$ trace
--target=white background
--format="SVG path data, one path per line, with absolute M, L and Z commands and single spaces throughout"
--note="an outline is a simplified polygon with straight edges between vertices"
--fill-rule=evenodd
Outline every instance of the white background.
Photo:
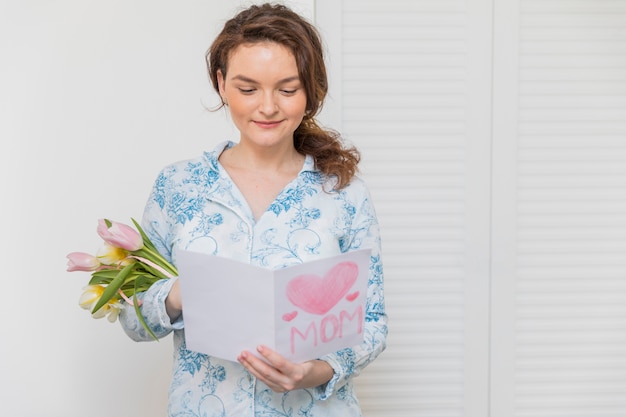
M 126 338 L 118 324 L 94 319 L 76 303 L 90 275 L 78 272 L 66 273 L 66 254 L 73 251 L 96 252 L 101 243 L 96 233 L 97 219 L 105 217 L 124 222 L 140 217 L 150 189 L 160 167 L 173 161 L 192 157 L 226 139 L 238 139 L 223 110 L 212 113 L 206 109 L 219 103 L 206 73 L 203 55 L 225 20 L 247 3 L 232 1 L 172 1 L 18 0 L 0 2 L 0 134 L 2 299 L 0 309 L 3 325 L 0 347 L 0 415 L 16 417 L 51 416 L 164 416 L 171 364 L 171 339 L 140 345 Z M 312 18 L 312 1 L 289 2 L 298 11 Z

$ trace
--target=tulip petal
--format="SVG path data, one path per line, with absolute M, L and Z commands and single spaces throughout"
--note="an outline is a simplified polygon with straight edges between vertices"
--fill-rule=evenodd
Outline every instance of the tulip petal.
M 128 251 L 125 250 L 119 247 L 114 246 L 109 243 L 105 242 L 101 248 L 98 251 L 96 255 L 97 258 L 101 264 L 111 266 L 111 265 L 116 266 L 120 265 L 128 256 Z
M 92 308 L 102 295 L 105 289 L 102 285 L 90 285 L 84 288 L 85 290 L 79 299 L 79 306 L 84 309 L 91 310 Z
M 108 321 L 112 323 L 116 321 L 119 315 L 120 311 L 120 309 L 118 308 L 111 308 L 107 318 Z
M 111 245 L 130 251 L 141 249 L 143 246 L 143 240 L 140 234 L 133 228 L 125 224 L 111 221 L 107 219 L 99 219 L 98 224 L 97 231 L 101 238 Z
M 96 257 L 90 254 L 82 252 L 72 252 L 67 255 L 68 260 L 67 267 L 67 272 L 82 271 L 94 271 L 98 269 L 101 265 L 101 264 Z

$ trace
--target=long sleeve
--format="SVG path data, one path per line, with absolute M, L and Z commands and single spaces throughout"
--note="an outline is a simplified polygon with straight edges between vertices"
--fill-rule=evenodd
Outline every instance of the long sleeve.
M 175 277 L 170 279 L 164 279 L 156 282 L 146 292 L 138 294 L 137 297 L 141 302 L 140 310 L 147 325 L 158 338 L 166 337 L 171 331 L 183 328 L 182 317 L 172 324 L 165 308 L 165 301 L 173 284 L 177 278 Z M 163 220 L 163 212 L 157 196 L 163 173 L 161 173 L 157 179 L 145 208 L 142 220 L 142 228 L 160 253 L 171 263 L 171 253 L 167 240 L 168 234 L 166 228 L 167 222 Z M 128 307 L 121 311 L 119 319 L 123 329 L 130 338 L 136 341 L 149 341 L 154 340 L 140 322 L 134 308 Z
M 327 384 L 317 390 L 321 400 L 327 398 L 339 389 L 350 379 L 356 376 L 386 348 L 386 337 L 388 332 L 383 289 L 383 272 L 381 256 L 381 243 L 377 218 L 368 192 L 367 196 L 358 210 L 351 225 L 352 237 L 349 244 L 348 251 L 363 248 L 371 248 L 368 289 L 364 330 L 364 341 L 356 347 L 344 349 L 338 352 L 326 355 L 321 358 L 331 365 L 335 373 L 333 379 Z
M 159 280 L 149 288 L 146 292 L 138 294 L 137 298 L 141 301 L 140 310 L 148 326 L 159 339 L 166 336 L 173 330 L 182 328 L 182 319 L 178 319 L 175 323 L 170 323 L 169 317 L 165 310 L 165 300 L 169 292 L 171 287 L 177 278 Z M 136 341 L 150 341 L 154 340 L 141 324 L 136 314 L 135 309 L 131 307 L 126 307 L 121 313 L 119 317 L 120 322 L 126 334 L 132 339 Z

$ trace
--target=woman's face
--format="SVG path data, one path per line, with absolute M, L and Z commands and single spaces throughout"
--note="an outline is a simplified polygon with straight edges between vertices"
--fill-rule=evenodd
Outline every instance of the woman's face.
M 225 76 L 220 71 L 217 75 L 220 93 L 224 101 L 228 104 L 232 119 L 241 134 L 240 141 L 265 147 L 282 146 L 293 146 L 293 134 L 303 119 L 306 108 L 306 94 L 300 80 L 295 59 L 290 50 L 279 44 L 271 42 L 239 45 L 230 55 L 227 67 L 228 71 Z

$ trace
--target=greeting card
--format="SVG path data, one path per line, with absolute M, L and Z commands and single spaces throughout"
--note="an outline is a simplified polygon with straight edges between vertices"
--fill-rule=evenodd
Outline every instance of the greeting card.
M 362 342 L 370 255 L 370 250 L 366 249 L 308 262 L 276 270 L 267 269 L 220 257 L 184 250 L 177 250 L 176 256 L 182 295 L 186 343 L 188 349 L 234 361 L 242 350 L 255 351 L 257 345 L 263 344 L 277 351 L 290 360 L 300 362 L 316 358 L 343 348 L 356 346 Z

